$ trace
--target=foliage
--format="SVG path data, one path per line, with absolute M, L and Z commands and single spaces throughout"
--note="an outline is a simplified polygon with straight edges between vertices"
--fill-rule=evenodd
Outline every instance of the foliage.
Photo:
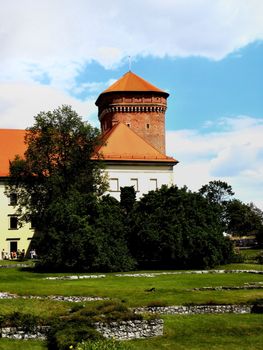
M 121 303 L 109 301 L 104 303 L 101 305 L 96 307 L 92 306 L 85 307 L 75 312 L 72 312 L 59 320 L 55 320 L 48 335 L 48 348 L 51 350 L 67 350 L 71 348 L 78 349 L 80 345 L 76 345 L 82 341 L 90 340 L 87 344 L 104 344 L 99 341 L 102 337 L 94 328 L 94 323 L 100 321 L 107 322 L 124 320 L 141 319 L 142 315 L 136 315 Z M 124 349 L 117 347 L 117 343 L 109 343 L 109 345 L 116 346 L 116 349 Z M 109 349 L 115 349 L 114 347 Z
M 199 191 L 199 193 L 203 195 L 206 199 L 207 198 L 210 203 L 225 204 L 234 194 L 232 187 L 225 182 L 218 180 L 213 180 L 215 181 L 210 181 L 209 184 L 203 185 Z
M 71 321 L 58 321 L 54 322 L 51 326 L 51 330 L 49 331 L 47 341 L 48 345 L 48 349 L 53 350 L 68 350 L 72 345 L 75 346 L 79 341 L 90 339 L 95 340 L 101 338 L 101 336 L 95 329 L 91 327 L 89 323 L 86 323 L 86 320 L 79 320 L 75 321 L 69 320 Z
M 185 188 L 179 189 L 175 186 L 169 187 L 164 186 L 159 190 L 150 192 L 137 202 L 131 214 L 130 225 L 130 248 L 133 255 L 142 266 L 160 268 L 164 267 L 168 268 L 201 268 L 214 266 L 229 261 L 233 253 L 230 241 L 224 238 L 222 232 L 222 225 L 216 209 L 210 202 L 199 193 L 190 192 Z
M 256 235 L 259 241 L 263 238 L 263 219 L 262 212 L 252 204 L 248 205 L 241 202 L 240 200 L 235 199 L 228 202 L 226 210 L 227 228 L 227 232 L 235 236 L 243 236 Z
M 130 213 L 133 208 L 136 201 L 136 193 L 134 187 L 135 186 L 124 186 L 126 187 L 121 187 L 120 200 L 120 202 L 121 206 L 126 214 Z
M 109 196 L 104 196 L 98 201 L 95 215 L 92 226 L 92 239 L 93 245 L 91 262 L 91 269 L 95 271 L 125 271 L 133 269 L 135 265 L 134 259 L 131 256 L 127 246 L 127 237 L 125 228 L 124 217 L 120 204 L 117 200 Z
M 130 347 L 127 343 L 121 342 L 119 342 L 113 339 L 106 340 L 104 339 L 105 340 L 89 341 L 83 342 L 78 344 L 76 348 L 76 350 L 126 350 L 130 349 Z
M 7 188 L 7 194 L 17 193 L 18 203 L 21 214 L 21 220 L 34 220 L 37 229 L 41 230 L 44 225 L 48 223 L 47 211 L 54 204 L 57 200 L 68 199 L 70 193 L 76 193 L 86 195 L 102 193 L 105 188 L 105 184 L 101 175 L 101 165 L 99 161 L 93 161 L 92 158 L 96 152 L 96 148 L 100 142 L 99 134 L 99 130 L 83 122 L 79 116 L 68 106 L 63 106 L 51 112 L 40 112 L 35 118 L 35 123 L 32 127 L 27 129 L 25 139 L 27 149 L 23 158 L 17 156 L 15 160 L 11 162 L 10 169 L 10 182 Z
M 10 314 L 4 316 L 0 316 L 0 327 L 18 327 L 27 332 L 35 330 L 37 326 L 44 325 L 45 321 L 41 318 L 35 315 L 34 315 L 27 313 L 23 313 L 15 311 Z

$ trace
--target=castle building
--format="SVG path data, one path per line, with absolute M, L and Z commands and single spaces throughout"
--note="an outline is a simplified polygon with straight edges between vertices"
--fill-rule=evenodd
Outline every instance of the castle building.
M 178 161 L 165 155 L 165 115 L 168 93 L 159 89 L 130 71 L 100 94 L 96 102 L 103 140 L 103 144 L 98 150 L 104 161 L 109 183 L 109 193 L 119 200 L 121 187 L 128 186 L 134 186 L 138 198 L 151 190 L 157 189 L 164 185 L 173 185 L 173 168 Z M 19 228 L 16 214 L 16 194 L 8 198 L 5 194 L 5 183 L 9 175 L 9 163 L 17 154 L 23 155 L 26 149 L 24 142 L 25 130 L 5 129 L 0 129 L 0 259 L 5 255 L 23 249 L 27 252 L 34 234 L 34 230 L 29 223 Z
M 129 71 L 112 85 L 100 94 L 96 102 L 102 133 L 105 143 L 99 150 L 103 156 L 109 180 L 109 184 L 111 195 L 118 199 L 120 198 L 120 188 L 126 186 L 134 186 L 137 194 L 137 198 L 150 191 L 159 188 L 163 185 L 173 185 L 173 167 L 177 162 L 174 158 L 166 156 L 165 151 L 165 113 L 167 106 L 167 98 L 169 94 L 154 86 L 132 72 Z

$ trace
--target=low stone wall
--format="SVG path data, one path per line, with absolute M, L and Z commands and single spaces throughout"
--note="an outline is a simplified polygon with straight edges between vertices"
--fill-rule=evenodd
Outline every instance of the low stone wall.
M 95 323 L 94 325 L 96 330 L 102 334 L 106 338 L 114 338 L 118 340 L 122 340 L 135 339 L 159 336 L 163 335 L 163 320 L 159 319 L 155 319 L 153 320 L 141 320 L 125 321 L 106 323 Z M 47 326 L 45 327 L 36 327 L 35 330 L 27 331 L 21 328 L 13 327 L 6 327 L 1 329 L 1 337 L 4 338 L 14 339 L 18 340 L 35 339 L 45 340 L 47 332 L 50 328 Z
M 124 340 L 144 338 L 148 337 L 163 336 L 163 319 L 156 319 L 154 320 L 136 320 L 130 321 L 112 322 L 108 324 L 106 323 L 96 323 L 95 326 L 96 330 L 102 334 L 106 338 L 114 338 L 120 340 Z
M 20 340 L 35 339 L 44 340 L 46 339 L 46 335 L 49 328 L 48 326 L 44 327 L 45 326 L 41 327 L 37 327 L 33 330 L 27 331 L 21 328 L 15 327 L 6 327 L 1 329 L 1 336 L 2 338 L 6 338 Z
M 172 275 L 193 274 L 237 274 L 241 273 L 258 274 L 263 274 L 263 269 L 262 271 L 258 270 L 186 270 L 184 271 L 180 271 L 162 272 L 142 273 L 125 273 L 115 274 L 116 277 L 135 277 L 133 278 L 141 277 L 146 278 L 144 277 L 153 278 L 157 276 L 168 275 Z
M 218 314 L 229 313 L 242 314 L 251 313 L 252 305 L 195 305 L 189 306 L 184 306 L 150 307 L 145 307 L 133 309 L 135 313 L 145 313 L 168 314 L 173 315 L 176 314 L 188 315 L 195 314 Z
M 0 292 L 0 299 L 28 299 L 47 300 L 59 301 L 68 302 L 87 302 L 98 301 L 109 300 L 109 298 L 96 297 L 80 296 L 62 296 L 56 295 L 52 296 L 35 296 L 31 295 L 21 296 L 18 295 L 5 292 Z

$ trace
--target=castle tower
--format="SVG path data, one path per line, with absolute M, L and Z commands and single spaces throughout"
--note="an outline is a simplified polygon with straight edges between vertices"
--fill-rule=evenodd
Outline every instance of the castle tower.
M 112 85 L 100 94 L 96 102 L 99 110 L 98 114 L 101 126 L 101 131 L 104 133 L 108 131 L 115 125 L 121 122 L 127 126 L 146 141 L 163 154 L 165 154 L 165 113 L 167 106 L 166 101 L 169 94 L 161 90 L 130 71 Z

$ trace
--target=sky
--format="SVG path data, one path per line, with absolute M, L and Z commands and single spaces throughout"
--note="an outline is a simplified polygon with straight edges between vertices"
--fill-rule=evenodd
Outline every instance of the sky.
M 166 152 L 180 161 L 175 167 L 175 182 L 180 187 L 185 185 L 194 192 L 212 180 L 226 181 L 234 189 L 235 197 L 246 203 L 253 203 L 263 210 L 263 0 L 135 0 L 131 1 L 117 0 L 0 0 L 1 5 L 0 18 L 0 128 L 25 128 L 33 125 L 35 116 L 41 111 L 52 110 L 63 104 L 71 105 L 85 120 L 98 127 L 96 99 L 100 93 L 129 70 L 129 55 L 132 71 L 169 94 L 166 116 Z

